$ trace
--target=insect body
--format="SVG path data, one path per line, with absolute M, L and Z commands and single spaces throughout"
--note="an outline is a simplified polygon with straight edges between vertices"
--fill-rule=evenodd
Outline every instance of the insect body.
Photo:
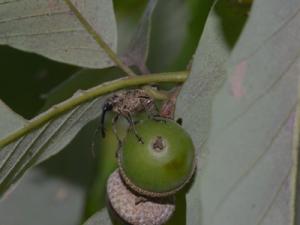
M 103 106 L 102 114 L 101 119 L 101 126 L 102 136 L 105 137 L 105 129 L 104 124 L 105 116 L 106 112 L 111 111 L 115 112 L 116 116 L 114 117 L 112 122 L 114 128 L 114 125 L 120 116 L 122 116 L 128 121 L 130 126 L 134 131 L 136 136 L 141 143 L 143 143 L 141 137 L 137 134 L 135 130 L 133 116 L 138 113 L 145 111 L 148 115 L 153 116 L 158 115 L 158 111 L 155 104 L 154 99 L 147 94 L 144 90 L 140 89 L 135 89 L 131 90 L 121 91 L 116 93 L 107 99 Z M 114 131 L 119 141 L 120 141 L 115 131 Z

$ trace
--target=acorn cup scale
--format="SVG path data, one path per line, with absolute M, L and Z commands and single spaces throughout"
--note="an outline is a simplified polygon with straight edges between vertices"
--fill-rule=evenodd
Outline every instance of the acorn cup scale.
M 119 153 L 118 162 L 121 174 L 127 185 L 140 194 L 150 197 L 163 197 L 174 194 L 184 186 L 191 178 L 196 167 L 195 150 L 192 140 L 186 131 L 173 120 L 163 119 L 159 121 L 148 119 L 139 122 L 135 127 L 137 134 L 141 136 L 143 143 L 139 143 L 132 129 L 130 130 L 123 141 L 122 148 Z

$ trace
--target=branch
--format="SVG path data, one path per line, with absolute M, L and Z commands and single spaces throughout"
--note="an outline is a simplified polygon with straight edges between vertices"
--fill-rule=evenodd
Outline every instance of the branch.
M 83 103 L 91 100 L 95 98 L 118 90 L 135 86 L 144 85 L 151 83 L 181 83 L 185 81 L 188 75 L 188 71 L 183 71 L 179 72 L 165 73 L 144 75 L 131 77 L 127 77 L 104 83 L 88 90 L 81 91 L 80 93 L 75 95 L 67 100 L 55 105 L 44 113 L 41 114 L 31 120 L 23 127 L 0 140 L 0 152 L 4 146 L 10 143 L 28 133 L 32 130 L 37 128 L 41 126 L 47 122 L 57 117 L 67 111 Z

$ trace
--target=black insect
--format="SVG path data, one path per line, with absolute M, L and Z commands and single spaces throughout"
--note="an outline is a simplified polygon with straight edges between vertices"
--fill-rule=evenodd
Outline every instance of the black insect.
M 142 139 L 137 133 L 135 129 L 135 122 L 133 118 L 137 113 L 145 111 L 149 116 L 154 117 L 158 115 L 158 110 L 155 104 L 154 99 L 147 94 L 143 89 L 133 89 L 131 90 L 119 91 L 107 99 L 103 106 L 100 124 L 101 131 L 104 138 L 105 136 L 105 129 L 104 125 L 105 117 L 106 112 L 111 111 L 115 112 L 116 116 L 112 120 L 113 130 L 120 144 L 121 141 L 118 136 L 116 130 L 115 125 L 120 116 L 124 117 L 128 122 L 130 126 L 133 130 L 139 142 L 143 143 Z

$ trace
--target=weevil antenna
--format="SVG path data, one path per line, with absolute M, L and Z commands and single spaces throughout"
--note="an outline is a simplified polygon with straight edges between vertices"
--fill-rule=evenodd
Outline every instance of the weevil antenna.
M 92 153 L 94 157 L 95 155 L 95 149 L 94 151 L 95 145 L 95 139 L 100 130 L 101 130 L 102 136 L 104 139 L 105 135 L 105 129 L 104 125 L 105 119 L 105 115 L 107 111 L 111 111 L 113 107 L 111 103 L 108 102 L 104 104 L 102 108 L 102 113 L 100 118 L 100 122 L 99 120 L 96 130 L 94 131 L 92 145 Z
M 111 111 L 113 107 L 114 106 L 110 103 L 108 102 L 104 104 L 102 109 L 102 113 L 99 126 L 97 130 L 101 129 L 102 137 L 105 137 L 105 125 L 104 127 L 105 120 L 105 116 L 106 112 Z

